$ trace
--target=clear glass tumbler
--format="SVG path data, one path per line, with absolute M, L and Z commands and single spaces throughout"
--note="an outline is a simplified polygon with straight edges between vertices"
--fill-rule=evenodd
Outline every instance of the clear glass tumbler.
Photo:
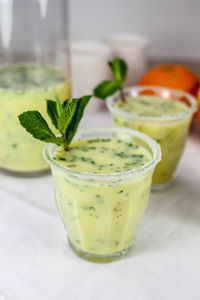
M 137 115 L 137 112 L 134 113 L 123 110 L 123 107 L 116 106 L 115 103 L 120 99 L 120 95 L 118 94 L 108 98 L 106 104 L 112 115 L 113 121 L 116 126 L 128 127 L 142 132 L 150 136 L 160 144 L 162 152 L 162 159 L 156 167 L 153 175 L 152 188 L 154 190 L 162 189 L 170 185 L 185 145 L 186 139 L 190 126 L 193 115 L 197 107 L 197 101 L 192 95 L 176 90 L 166 88 L 154 87 L 150 86 L 146 87 L 131 87 L 125 89 L 125 95 L 130 98 L 144 95 L 148 95 L 170 99 L 173 101 L 182 101 L 186 104 L 188 108 L 186 111 L 168 115 L 164 115 L 160 117 L 143 116 Z
M 82 128 L 77 134 L 74 140 L 100 137 L 101 138 L 116 137 L 128 141 L 134 141 L 146 148 L 152 158 L 150 162 L 138 169 L 119 173 L 105 174 L 78 172 L 59 164 L 54 158 L 55 153 L 58 147 L 53 144 L 47 144 L 44 151 L 44 156 L 51 168 L 55 186 L 55 193 L 57 205 L 67 231 L 69 243 L 73 250 L 81 257 L 94 261 L 104 262 L 113 260 L 125 255 L 133 245 L 137 227 L 147 205 L 150 190 L 153 171 L 155 166 L 160 160 L 161 155 L 160 146 L 149 137 L 137 131 L 124 128 L 110 127 L 96 127 L 94 128 Z
M 43 147 L 43 143 L 32 138 L 20 125 L 18 119 L 18 115 L 27 110 L 38 110 L 46 117 L 46 99 L 58 97 L 63 100 L 69 97 L 69 59 L 67 42 L 68 38 L 67 31 L 68 27 L 67 20 L 67 0 L 61 0 L 54 1 L 44 0 L 20 0 L 16 1 L 10 0 L 0 0 L 0 126 L 3 130 L 0 131 L 0 168 L 14 173 L 23 175 L 34 174 L 48 169 L 48 165 L 41 155 Z

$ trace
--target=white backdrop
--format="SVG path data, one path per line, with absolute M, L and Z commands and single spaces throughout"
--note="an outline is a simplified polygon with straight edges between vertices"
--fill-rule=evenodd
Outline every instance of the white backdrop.
M 70 10 L 70 33 L 71 39 L 99 39 L 111 33 L 121 31 L 131 31 L 147 35 L 151 41 L 150 56 L 160 58 L 165 57 L 169 58 L 192 59 L 196 60 L 200 58 L 200 0 L 111 0 L 69 0 Z

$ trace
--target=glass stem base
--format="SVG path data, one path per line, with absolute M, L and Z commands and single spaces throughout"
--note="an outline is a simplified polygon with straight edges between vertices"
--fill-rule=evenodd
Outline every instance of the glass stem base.
M 79 257 L 88 261 L 94 262 L 97 263 L 106 263 L 110 262 L 115 261 L 124 257 L 130 250 L 133 246 L 134 244 L 131 245 L 127 248 L 120 251 L 108 254 L 102 255 L 94 254 L 83 251 L 77 248 L 71 243 L 69 239 L 68 238 L 68 242 L 71 248 Z

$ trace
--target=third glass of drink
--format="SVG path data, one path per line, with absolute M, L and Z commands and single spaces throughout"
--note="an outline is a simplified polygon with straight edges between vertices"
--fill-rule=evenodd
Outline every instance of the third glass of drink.
M 162 152 L 162 159 L 156 167 L 153 177 L 153 189 L 162 189 L 168 186 L 171 182 L 185 145 L 186 139 L 190 126 L 193 115 L 197 107 L 197 101 L 192 95 L 176 90 L 165 88 L 147 86 L 149 87 L 134 87 L 126 88 L 124 93 L 126 100 L 124 103 L 121 99 L 119 93 L 112 96 L 107 99 L 107 105 L 112 115 L 113 121 L 116 126 L 127 127 L 138 130 L 150 136 L 160 144 Z

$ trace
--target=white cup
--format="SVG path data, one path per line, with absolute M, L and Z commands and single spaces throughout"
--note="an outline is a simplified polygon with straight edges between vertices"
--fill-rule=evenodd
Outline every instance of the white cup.
M 111 58 L 112 51 L 110 47 L 102 42 L 94 41 L 74 41 L 70 43 L 71 64 L 72 92 L 72 97 L 78 97 L 92 93 L 95 86 L 104 80 L 109 79 L 111 75 L 108 67 L 107 63 Z M 97 111 L 103 106 L 103 101 L 92 98 L 88 105 L 87 110 L 89 112 Z
M 147 69 L 147 56 L 149 41 L 146 37 L 141 35 L 130 33 L 123 33 L 119 34 L 114 34 L 104 39 L 104 43 L 112 48 L 112 58 L 116 56 L 125 59 L 128 65 L 128 69 L 127 78 L 125 85 L 128 86 L 132 86 L 137 84 L 140 78 Z

